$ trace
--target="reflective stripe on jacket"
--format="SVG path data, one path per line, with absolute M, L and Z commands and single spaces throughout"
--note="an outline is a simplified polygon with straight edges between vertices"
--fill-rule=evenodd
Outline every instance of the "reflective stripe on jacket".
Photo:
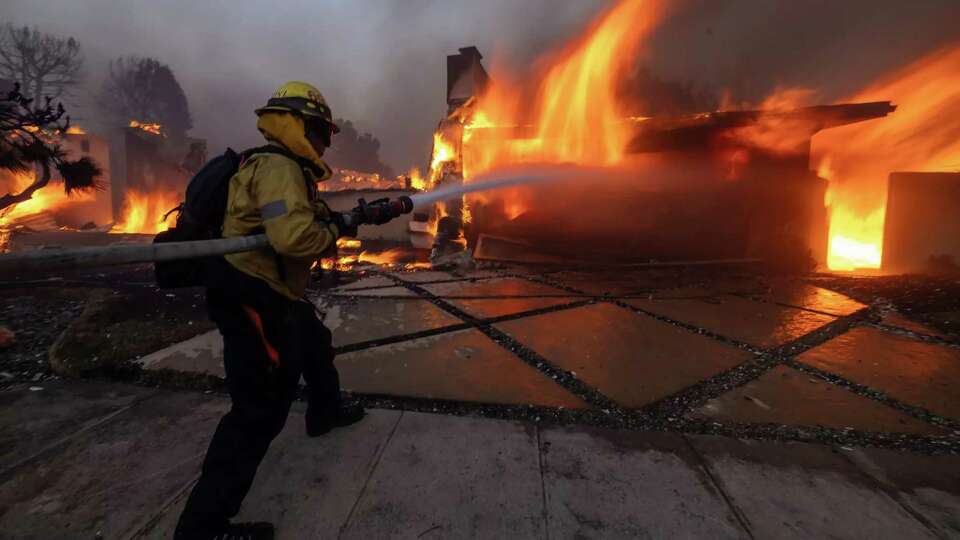
M 222 236 L 231 237 L 266 232 L 272 250 L 267 249 L 226 255 L 227 261 L 240 271 L 264 281 L 272 288 L 288 298 L 295 300 L 302 297 L 309 282 L 311 265 L 320 255 L 334 246 L 338 235 L 337 227 L 330 223 L 329 210 L 319 198 L 313 173 L 288 157 L 271 153 L 252 154 L 231 179 Z

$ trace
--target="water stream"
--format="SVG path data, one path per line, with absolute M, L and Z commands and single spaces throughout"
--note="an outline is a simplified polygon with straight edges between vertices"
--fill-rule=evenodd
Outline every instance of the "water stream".
M 595 178 L 599 170 L 570 165 L 553 165 L 537 167 L 525 167 L 521 169 L 501 170 L 480 175 L 461 185 L 449 185 L 430 191 L 417 194 L 410 196 L 415 208 L 423 208 L 436 202 L 446 200 L 469 193 L 488 191 L 522 185 L 529 185 L 582 178 Z

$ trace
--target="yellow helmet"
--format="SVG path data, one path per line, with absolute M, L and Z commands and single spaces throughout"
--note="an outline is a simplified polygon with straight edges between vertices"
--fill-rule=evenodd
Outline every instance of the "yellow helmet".
M 290 81 L 279 87 L 268 101 L 266 106 L 259 108 L 255 111 L 258 116 L 263 113 L 269 111 L 295 112 L 308 117 L 313 117 L 321 119 L 330 125 L 333 133 L 339 133 L 339 127 L 334 123 L 332 113 L 323 96 L 315 86 L 299 81 Z

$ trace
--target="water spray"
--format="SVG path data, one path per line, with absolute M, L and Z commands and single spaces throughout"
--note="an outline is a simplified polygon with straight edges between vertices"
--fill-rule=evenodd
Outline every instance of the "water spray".
M 422 208 L 438 202 L 471 193 L 490 191 L 524 185 L 530 185 L 553 181 L 569 180 L 586 176 L 589 169 L 571 166 L 546 166 L 536 169 L 513 169 L 481 175 L 467 183 L 447 186 L 442 188 L 412 195 L 410 199 L 414 208 Z

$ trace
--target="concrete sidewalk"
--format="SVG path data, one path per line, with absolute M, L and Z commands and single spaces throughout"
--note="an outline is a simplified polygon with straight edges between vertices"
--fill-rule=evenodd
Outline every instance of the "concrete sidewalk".
M 304 436 L 302 408 L 296 406 L 285 430 L 272 447 L 238 519 L 270 519 L 278 525 L 278 538 L 935 538 L 960 538 L 960 456 L 923 456 L 869 448 L 841 448 L 801 443 L 773 443 L 670 433 L 607 430 L 375 409 L 364 422 L 315 440 Z M 215 424 L 230 404 L 225 396 L 160 390 L 96 381 L 61 381 L 32 389 L 24 387 L 0 393 L 0 537 L 49 539 L 106 538 L 169 538 L 178 513 L 193 482 Z

